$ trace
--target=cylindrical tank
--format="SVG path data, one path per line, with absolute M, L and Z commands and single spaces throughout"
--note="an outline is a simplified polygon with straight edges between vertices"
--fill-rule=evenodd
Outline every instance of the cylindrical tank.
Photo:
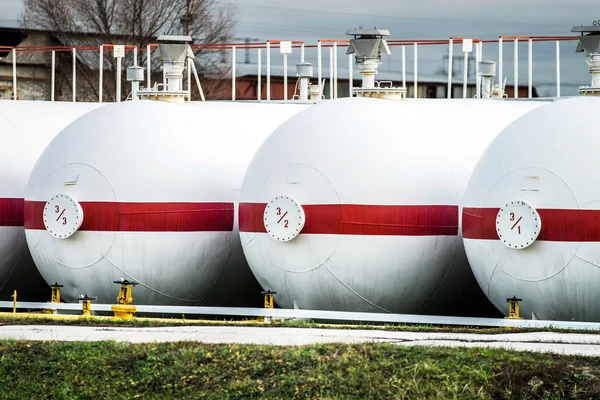
M 50 297 L 50 291 L 35 267 L 26 245 L 23 224 L 23 202 L 27 180 L 36 160 L 54 136 L 68 124 L 87 112 L 100 106 L 99 104 L 20 101 L 1 101 L 0 106 L 0 186 L 0 300 L 9 300 L 14 290 L 18 290 L 18 300 L 41 300 Z
M 600 188 L 595 177 L 600 169 L 600 160 L 596 153 L 600 147 L 600 136 L 594 122 L 600 109 L 600 98 L 572 98 L 545 105 L 519 118 L 505 129 L 489 146 L 475 168 L 466 192 L 462 220 L 465 246 L 470 264 L 481 287 L 497 308 L 507 313 L 507 298 L 517 297 L 523 300 L 520 304 L 521 315 L 528 318 L 589 321 L 600 321 L 600 292 L 597 287 L 600 280 Z
M 280 306 L 313 309 L 413 313 L 417 312 L 467 314 L 481 305 L 493 310 L 477 286 L 467 263 L 459 231 L 459 204 L 471 171 L 482 152 L 496 134 L 517 117 L 536 107 L 541 103 L 486 100 L 407 100 L 397 101 L 363 98 L 348 98 L 326 102 L 307 109 L 280 126 L 258 150 L 245 176 L 240 199 L 240 233 L 245 255 L 262 288 L 276 291 L 275 299 Z M 474 303 L 455 303 L 456 298 L 471 299 Z
M 263 140 L 279 125 L 307 105 L 215 102 L 178 104 L 150 101 L 137 101 L 109 105 L 88 114 L 64 129 L 46 149 L 35 166 L 28 184 L 25 206 L 25 223 L 27 240 L 38 269 L 47 281 L 57 281 L 65 286 L 62 293 L 66 300 L 74 300 L 81 294 L 97 296 L 99 302 L 114 302 L 119 287 L 112 282 L 122 278 L 139 282 L 132 295 L 136 304 L 203 304 L 207 305 L 244 304 L 250 299 L 261 300 L 260 289 L 243 258 L 236 221 L 237 200 L 246 167 Z

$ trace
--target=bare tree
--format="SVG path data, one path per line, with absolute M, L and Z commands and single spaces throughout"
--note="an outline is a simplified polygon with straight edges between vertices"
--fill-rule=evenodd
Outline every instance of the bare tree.
M 103 44 L 121 44 L 134 45 L 141 49 L 154 42 L 157 36 L 165 34 L 185 34 L 193 37 L 195 43 L 213 43 L 226 42 L 231 39 L 236 21 L 234 8 L 230 5 L 223 5 L 217 0 L 24 0 L 24 10 L 20 24 L 25 28 L 52 31 L 58 42 L 66 46 L 99 46 Z M 98 98 L 98 77 L 99 51 L 90 50 L 78 53 L 77 62 L 78 84 L 78 98 L 85 100 L 94 100 Z M 103 62 L 105 66 L 105 78 L 103 88 L 105 99 L 110 100 L 115 98 L 115 82 L 116 60 L 109 55 L 105 55 Z M 219 56 L 213 52 L 197 51 L 196 62 L 199 70 L 206 70 L 218 64 Z M 66 54 L 58 59 L 57 70 L 58 74 L 64 82 L 69 82 L 68 77 L 73 62 Z M 146 56 L 145 52 L 139 52 L 139 63 L 145 63 Z M 130 66 L 133 62 L 132 55 L 128 54 L 124 64 Z M 158 61 L 155 56 L 152 69 L 158 72 Z M 157 81 L 153 74 L 153 81 Z

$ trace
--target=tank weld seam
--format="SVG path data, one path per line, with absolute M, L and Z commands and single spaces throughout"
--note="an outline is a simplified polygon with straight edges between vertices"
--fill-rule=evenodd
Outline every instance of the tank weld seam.
M 575 257 L 579 258 L 584 261 L 592 264 L 600 268 L 600 265 L 594 264 L 594 263 L 579 256 L 575 253 L 571 252 L 570 253 L 573 257 L 559 270 L 552 274 L 548 276 L 537 279 L 533 279 L 523 278 L 516 276 L 508 272 L 501 268 L 505 273 L 513 278 L 517 279 L 524 282 L 541 282 L 552 278 L 562 273 Z
M 594 266 L 600 268 L 600 264 L 596 263 L 581 256 L 577 254 L 573 253 L 571 253 L 574 257 L 578 258 L 581 260 Z
M 245 248 L 259 236 L 257 235 L 255 235 L 251 237 L 249 241 L 244 244 L 243 244 L 242 248 L 245 249 L 247 249 Z
M 431 297 L 427 301 L 423 307 L 424 308 L 425 308 L 430 304 L 441 289 L 449 275 L 452 267 L 456 258 L 457 246 L 456 240 L 454 243 L 451 259 L 451 260 L 446 270 L 444 277 Z
M 104 258 L 123 274 L 127 276 L 142 286 L 149 290 L 153 292 L 171 299 L 187 302 L 193 304 L 199 304 L 205 299 L 206 295 L 201 298 L 203 299 L 197 300 L 192 300 L 181 298 L 175 296 L 169 295 L 160 291 L 149 286 L 143 282 L 137 279 L 119 267 L 106 256 Z
M 12 266 L 10 273 L 0 287 L 0 292 L 7 285 L 10 279 L 15 271 L 17 266 L 23 255 L 23 245 L 27 246 L 25 241 L 25 243 L 21 243 L 21 251 L 19 251 L 18 256 Z
M 322 265 L 333 275 L 336 280 L 337 280 L 345 287 L 351 292 L 364 301 L 374 307 L 382 311 L 387 313 L 391 313 L 391 311 L 377 305 L 364 297 L 358 293 L 339 278 L 324 262 Z

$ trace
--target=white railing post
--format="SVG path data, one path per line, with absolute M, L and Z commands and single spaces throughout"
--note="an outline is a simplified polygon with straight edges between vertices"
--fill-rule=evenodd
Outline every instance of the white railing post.
M 519 97 L 518 90 L 518 46 L 519 42 L 517 37 L 514 40 L 514 92 L 514 98 L 518 98 Z
M 465 51 L 464 53 L 463 74 L 463 99 L 467 99 L 467 93 L 468 87 L 467 83 L 468 79 L 468 61 L 469 53 Z
M 448 74 L 447 93 L 447 97 L 449 100 L 452 96 L 452 85 L 453 63 L 453 40 L 451 37 L 449 40 L 449 47 L 448 68 Z
M 188 102 L 190 102 L 192 97 L 191 90 L 191 78 L 192 70 L 191 66 L 192 60 L 191 58 L 187 58 L 187 80 L 188 98 Z
M 416 41 L 414 44 L 414 99 L 418 98 L 418 83 L 417 79 L 418 73 L 417 68 L 418 62 L 417 64 L 418 54 L 418 49 Z
M 498 72 L 498 81 L 500 93 L 500 97 L 503 98 L 503 41 L 502 37 L 499 37 L 499 51 Z
M 406 47 L 404 44 L 402 47 L 402 78 L 403 88 L 406 89 L 407 89 L 406 84 Z
M 333 63 L 334 69 L 333 67 L 334 75 L 334 86 L 333 84 L 334 90 L 334 99 L 337 99 L 338 95 L 337 84 L 338 84 L 338 80 L 337 51 L 337 42 L 333 42 Z
M 333 83 L 334 79 L 333 66 L 333 47 L 329 47 L 329 61 L 330 67 L 329 82 L 330 94 L 329 98 L 333 100 L 334 90 Z
M 267 64 L 266 79 L 267 91 L 266 95 L 266 99 L 268 102 L 271 98 L 270 79 L 271 72 L 270 49 L 270 41 L 266 41 L 266 60 Z
M 317 46 L 318 55 L 317 53 L 318 62 L 317 60 L 318 66 L 318 78 L 319 96 L 319 100 L 321 100 L 322 92 L 323 92 L 322 77 L 322 45 L 320 40 L 319 39 Z
M 104 61 L 103 45 L 100 45 L 99 50 L 99 90 L 98 95 L 99 103 L 102 103 L 103 97 L 103 59 Z
M 72 102 L 76 102 L 76 48 L 72 48 L 72 61 L 73 65 L 72 76 L 72 83 L 73 81 L 72 90 Z
M 303 42 L 301 45 L 301 63 L 304 63 L 305 61 L 305 45 Z
M 556 44 L 556 87 L 557 97 L 560 97 L 561 93 L 560 71 L 560 43 L 557 39 Z
M 236 101 L 236 46 L 232 46 L 232 101 Z
M 284 72 L 284 88 L 283 98 L 284 102 L 287 102 L 288 98 L 288 76 L 287 67 L 288 63 L 287 62 L 288 54 L 284 52 L 283 56 Z
M 257 59 L 257 89 L 257 100 L 261 102 L 262 92 L 261 94 L 262 88 L 262 61 L 261 59 L 262 49 L 258 48 Z
M 146 79 L 147 85 L 147 89 L 151 89 L 151 46 L 147 44 L 146 48 L 147 56 L 147 61 L 146 65 L 147 73 L 146 71 L 147 76 Z
M 481 42 L 476 42 L 475 45 L 475 65 L 476 87 L 476 98 L 481 98 L 481 80 L 479 74 L 479 63 L 481 60 L 481 47 L 480 49 Z
M 51 53 L 51 90 L 50 97 L 51 101 L 55 101 L 55 53 L 54 49 Z
M 533 69 L 532 48 L 532 44 L 533 42 L 531 38 L 530 38 L 528 42 L 528 98 L 532 98 L 533 93 L 532 88 L 532 80 Z
M 13 74 L 13 100 L 17 100 L 18 99 L 17 88 L 17 81 L 16 60 L 16 50 L 14 47 L 12 50 L 13 66 L 12 64 Z
M 122 61 L 122 57 L 117 57 L 117 61 L 116 82 L 116 102 L 121 102 L 121 87 Z M 114 52 L 114 47 L 113 50 Z
M 352 54 L 349 54 L 348 56 L 349 80 L 349 97 L 353 97 L 353 63 Z

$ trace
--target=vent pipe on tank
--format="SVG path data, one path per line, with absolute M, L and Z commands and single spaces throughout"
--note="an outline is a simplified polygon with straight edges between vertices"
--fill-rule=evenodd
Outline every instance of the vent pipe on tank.
M 481 78 L 481 98 L 489 98 L 493 96 L 494 90 L 494 79 L 496 75 L 496 62 L 489 60 L 483 60 L 479 62 L 479 75 Z
M 351 40 L 346 55 L 355 54 L 355 63 L 359 69 L 362 80 L 362 87 L 351 89 L 355 95 L 359 97 L 402 98 L 406 98 L 406 89 L 402 88 L 392 87 L 391 82 L 387 82 L 390 86 L 382 87 L 380 82 L 375 81 L 375 76 L 378 72 L 378 68 L 381 63 L 381 51 L 389 55 L 392 53 L 383 37 L 391 35 L 389 31 L 383 29 L 363 30 L 361 26 L 359 29 L 348 30 L 345 35 L 354 36 Z
M 313 64 L 309 63 L 298 63 L 296 66 L 298 79 L 299 91 L 299 100 L 308 100 L 310 94 L 311 100 L 318 100 L 313 98 L 312 93 L 308 90 L 312 86 L 310 80 L 313 75 Z M 318 86 L 317 88 L 317 94 L 318 92 Z
M 181 102 L 190 97 L 189 91 L 183 89 L 183 74 L 189 58 L 193 59 L 195 58 L 190 46 L 192 40 L 191 36 L 182 36 L 162 35 L 157 38 L 158 47 L 161 55 L 164 83 L 155 83 L 154 87 L 138 90 L 137 94 L 142 99 L 148 99 Z
M 589 66 L 589 73 L 592 75 L 591 86 L 583 86 L 579 88 L 579 93 L 583 95 L 592 96 L 600 96 L 600 26 L 576 26 L 570 31 L 582 33 L 578 38 L 579 42 L 577 47 L 576 52 L 587 52 L 586 61 Z

